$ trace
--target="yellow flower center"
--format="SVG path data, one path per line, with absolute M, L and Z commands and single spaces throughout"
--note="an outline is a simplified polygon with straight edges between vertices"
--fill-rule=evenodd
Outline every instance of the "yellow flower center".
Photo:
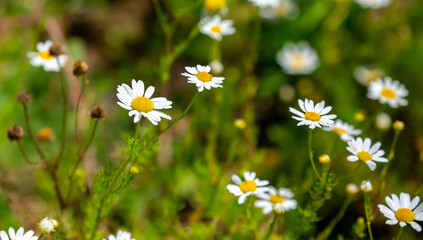
M 153 110 L 154 109 L 154 105 L 152 101 L 149 99 L 145 97 L 137 97 L 133 99 L 131 103 L 131 107 L 139 112 L 142 112 L 147 113 Z
M 226 8 L 226 0 L 206 0 L 204 4 L 206 9 L 210 11 L 210 12 L 214 12 L 224 8 L 225 6 Z
M 281 203 L 284 201 L 284 197 L 283 197 L 278 194 L 275 194 L 270 197 L 270 202 L 274 204 Z
M 364 162 L 369 161 L 367 160 L 372 160 L 372 157 L 370 153 L 369 155 L 369 153 L 365 151 L 361 151 L 360 153 L 359 151 L 357 155 L 359 159 L 360 160 Z
M 300 70 L 304 68 L 305 64 L 305 59 L 303 55 L 298 53 L 296 55 L 295 53 L 292 57 L 291 63 L 291 67 L 296 70 Z
M 396 94 L 394 91 L 388 88 L 385 88 L 381 90 L 380 94 L 384 97 L 390 99 L 391 99 L 395 98 Z
M 245 193 L 249 192 L 253 192 L 257 189 L 257 185 L 254 181 L 248 180 L 247 181 L 243 181 L 240 185 L 240 187 L 241 191 Z
M 217 33 L 221 33 L 221 27 L 217 25 L 215 27 L 214 25 L 211 29 L 212 32 Z
M 54 58 L 50 53 L 49 51 L 43 51 L 38 53 L 41 58 L 46 60 L 50 60 Z
M 411 222 L 415 219 L 415 215 L 414 212 L 407 208 L 400 208 L 395 212 L 395 216 L 398 221 L 403 222 Z
M 200 81 L 204 82 L 208 82 L 212 80 L 213 77 L 214 76 L 206 72 L 200 72 L 196 74 L 196 76 Z
M 332 129 L 332 133 L 333 132 L 340 135 L 343 134 L 347 133 L 347 131 L 346 130 L 341 128 L 336 128 L 336 127 Z
M 305 115 L 305 119 L 311 121 L 319 121 L 321 119 L 321 115 L 317 113 L 313 112 L 306 112 Z

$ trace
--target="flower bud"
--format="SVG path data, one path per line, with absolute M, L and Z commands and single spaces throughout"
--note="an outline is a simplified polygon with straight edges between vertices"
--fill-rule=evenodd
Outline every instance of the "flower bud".
M 404 122 L 400 121 L 396 120 L 398 121 L 395 121 L 393 124 L 393 128 L 398 131 L 402 131 L 404 128 L 405 127 Z
M 330 163 L 330 159 L 329 155 L 325 154 L 321 155 L 318 157 L 319 162 L 323 164 L 325 164 Z
M 94 107 L 91 112 L 91 118 L 98 120 L 99 120 L 103 119 L 107 117 L 108 113 L 102 106 L 98 106 L 98 105 Z
M 353 195 L 358 193 L 359 189 L 360 188 L 356 187 L 358 186 L 352 183 L 351 183 L 347 185 L 346 188 L 346 192 L 349 194 Z
M 51 55 L 56 57 L 65 53 L 64 48 L 61 44 L 55 43 L 53 43 L 49 50 L 50 54 Z
M 8 129 L 8 133 L 7 133 L 9 140 L 13 141 L 14 140 L 18 140 L 22 139 L 25 134 L 25 132 L 23 128 L 21 126 L 17 125 L 14 125 Z
M 360 186 L 360 189 L 364 192 L 369 192 L 373 190 L 372 184 L 371 184 L 370 180 L 366 180 L 362 181 L 362 182 Z
M 226 7 L 226 0 L 205 0 L 204 5 L 207 10 L 211 12 L 215 12 L 220 10 Z
M 361 111 L 357 111 L 354 116 L 354 117 L 357 122 L 361 122 L 365 120 L 366 116 L 366 113 L 364 111 L 360 110 Z
M 39 225 L 39 229 L 41 230 L 43 234 L 49 234 L 53 232 L 55 232 L 55 228 L 58 227 L 58 222 L 56 220 L 49 217 L 45 217 L 40 221 L 38 225 Z
M 390 127 L 392 123 L 392 121 L 390 115 L 386 113 L 382 112 L 383 113 L 378 114 L 375 120 L 375 125 L 377 129 L 382 130 L 388 130 Z
M 32 95 L 29 93 L 25 91 L 22 92 L 17 94 L 17 100 L 22 103 L 25 104 L 30 101 L 32 100 Z
M 82 61 L 78 60 L 79 61 L 75 61 L 73 70 L 73 74 L 76 76 L 79 76 L 87 73 L 89 69 L 89 68 L 88 64 Z
M 132 166 L 130 169 L 130 173 L 134 174 L 134 175 L 139 173 L 139 168 L 135 166 Z
M 39 141 L 46 142 L 53 142 L 55 138 L 55 136 L 52 129 L 48 127 L 47 127 L 40 129 L 37 133 L 37 137 Z
M 246 126 L 247 125 L 245 120 L 241 118 L 237 119 L 234 121 L 234 123 L 235 127 L 239 129 L 244 129 Z

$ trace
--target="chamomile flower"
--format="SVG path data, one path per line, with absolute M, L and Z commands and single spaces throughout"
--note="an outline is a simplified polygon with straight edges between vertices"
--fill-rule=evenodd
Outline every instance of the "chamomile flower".
M 302 74 L 309 74 L 313 72 L 317 68 L 319 64 L 319 60 L 316 51 L 312 48 L 311 48 L 307 42 L 302 41 L 297 44 L 291 43 L 287 43 L 277 54 L 276 58 L 277 62 L 283 69 L 285 73 L 293 75 Z
M 135 240 L 135 238 L 131 238 L 131 233 L 125 231 L 119 230 L 116 235 L 117 236 L 110 234 L 108 237 L 108 239 L 103 238 L 103 240 Z
M 267 192 L 257 195 L 261 199 L 254 202 L 255 207 L 262 208 L 263 214 L 269 214 L 272 210 L 278 213 L 286 212 L 297 207 L 297 201 L 291 198 L 294 196 L 290 189 L 285 188 L 281 188 L 277 189 L 273 187 L 269 187 Z
M 364 192 L 369 192 L 373 190 L 373 187 L 370 180 L 366 180 L 362 181 L 362 182 L 360 186 L 360 189 Z
M 391 198 L 387 196 L 385 200 L 388 206 L 388 207 L 382 204 L 378 205 L 380 211 L 387 219 L 386 224 L 391 225 L 399 224 L 402 227 L 406 227 L 407 223 L 418 232 L 422 230 L 421 226 L 414 221 L 423 221 L 423 203 L 419 204 L 421 198 L 417 196 L 411 200 L 410 194 L 406 193 L 401 193 L 399 199 L 396 194 L 392 194 Z
M 360 83 L 365 86 L 367 86 L 372 82 L 384 76 L 384 72 L 381 70 L 372 66 L 358 66 L 354 71 L 354 78 Z
M 362 7 L 365 8 L 369 8 L 376 9 L 384 7 L 389 5 L 391 1 L 389 0 L 353 0 L 357 3 Z
M 271 7 L 277 7 L 279 4 L 279 0 L 247 0 L 256 6 L 260 8 Z
M 325 101 L 318 102 L 315 106 L 313 100 L 306 99 L 303 101 L 299 99 L 298 102 L 300 107 L 303 112 L 301 112 L 295 109 L 290 107 L 288 110 L 296 115 L 291 117 L 301 122 L 296 125 L 299 126 L 304 125 L 308 125 L 310 129 L 314 129 L 316 127 L 326 126 L 330 126 L 335 123 L 332 119 L 336 118 L 336 114 L 325 115 L 331 111 L 332 107 L 330 106 L 325 107 Z
M 44 70 L 46 71 L 59 72 L 60 70 L 65 64 L 68 58 L 69 57 L 63 54 L 56 57 L 59 58 L 56 60 L 54 56 L 50 54 L 50 48 L 53 44 L 54 43 L 50 40 L 45 41 L 47 42 L 41 42 L 37 43 L 36 48 L 37 48 L 37 52 L 28 52 L 26 57 L 30 58 L 30 61 L 31 65 L 36 66 L 36 67 L 43 66 Z M 58 64 L 59 61 L 59 66 Z
M 232 175 L 232 181 L 236 184 L 229 184 L 228 183 L 227 188 L 229 192 L 236 196 L 239 196 L 238 203 L 240 204 L 244 203 L 247 197 L 251 195 L 259 195 L 265 192 L 269 188 L 264 187 L 270 183 L 266 180 L 261 180 L 258 178 L 256 178 L 256 173 L 254 172 L 244 172 L 244 181 L 242 181 L 240 177 L 236 175 Z
M 371 143 L 371 138 L 365 138 L 364 140 L 360 137 L 348 141 L 348 145 L 347 150 L 353 154 L 347 157 L 348 161 L 354 162 L 359 160 L 365 163 L 373 172 L 376 168 L 376 162 L 388 162 L 388 159 L 384 158 L 383 156 L 385 152 L 382 150 L 380 150 L 381 144 L 382 143 L 378 142 L 373 145 Z
M 11 226 L 8 231 L 8 235 L 5 231 L 1 231 L 0 234 L 0 240 L 37 240 L 38 238 L 35 234 L 34 236 L 34 231 L 30 230 L 25 233 L 23 227 L 20 227 L 15 233 L 15 231 Z
M 45 217 L 40 221 L 38 225 L 39 225 L 39 229 L 41 230 L 43 234 L 51 234 L 49 233 L 55 232 L 55 227 L 59 226 L 58 225 L 58 222 L 54 219 L 49 217 Z
M 211 67 L 209 66 L 204 66 L 198 65 L 195 67 L 185 67 L 185 68 L 187 72 L 182 73 L 182 75 L 188 77 L 188 83 L 192 83 L 196 85 L 198 87 L 198 91 L 201 92 L 205 89 L 204 88 L 208 89 L 222 87 L 220 84 L 222 84 L 224 79 L 226 78 L 222 77 L 216 77 L 211 74 L 210 75 Z
M 200 32 L 214 39 L 218 40 L 222 40 L 222 37 L 227 35 L 231 35 L 235 33 L 235 28 L 233 28 L 233 21 L 231 20 L 222 20 L 220 16 L 218 15 L 213 16 L 215 17 L 209 18 L 211 17 L 206 17 L 200 21 Z
M 126 84 L 119 85 L 117 88 L 117 96 L 120 101 L 116 103 L 123 108 L 129 110 L 129 116 L 134 116 L 134 123 L 137 123 L 141 118 L 143 116 L 147 118 L 156 126 L 161 120 L 161 118 L 171 119 L 172 118 L 168 115 L 156 110 L 165 109 L 170 109 L 172 102 L 163 97 L 151 98 L 155 90 L 153 86 L 148 87 L 144 93 L 145 86 L 142 80 L 135 81 L 133 78 L 132 83 L 132 88 Z
M 270 20 L 276 19 L 283 18 L 291 19 L 296 17 L 298 14 L 298 6 L 291 0 L 278 0 L 278 2 L 277 6 L 271 6 L 265 7 L 260 9 L 260 16 L 265 19 Z
M 328 127 L 324 127 L 323 130 L 335 133 L 335 134 L 339 135 L 342 140 L 345 141 L 351 140 L 354 136 L 357 136 L 361 134 L 361 130 L 353 128 L 355 127 L 351 125 L 343 122 L 342 120 L 338 119 L 335 122 L 335 124 Z
M 385 77 L 384 79 L 378 79 L 370 84 L 368 88 L 368 93 L 367 95 L 370 99 L 379 100 L 382 104 L 387 103 L 393 108 L 397 108 L 399 106 L 408 106 L 408 101 L 404 98 L 408 95 L 408 91 L 403 84 L 400 84 L 400 82 L 389 77 Z

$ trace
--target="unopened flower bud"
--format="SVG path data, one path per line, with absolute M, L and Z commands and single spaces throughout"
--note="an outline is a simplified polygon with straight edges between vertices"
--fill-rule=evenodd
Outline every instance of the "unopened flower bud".
M 54 56 L 58 56 L 63 54 L 65 53 L 64 48 L 61 44 L 55 43 L 53 43 L 49 50 L 50 54 L 50 55 Z
M 25 91 L 18 93 L 17 96 L 17 100 L 22 103 L 25 104 L 30 101 L 32 100 L 32 95 L 29 93 Z
M 134 175 L 139 173 L 139 168 L 135 166 L 132 166 L 130 169 L 130 173 L 134 174 Z
M 58 227 L 58 222 L 56 220 L 49 217 L 45 217 L 40 221 L 38 225 L 39 225 L 39 229 L 41 230 L 43 234 L 49 234 L 53 232 L 55 232 L 55 228 Z
M 362 224 L 366 223 L 365 222 L 364 218 L 362 217 L 358 217 L 357 219 L 357 223 Z
M 205 0 L 204 5 L 207 10 L 211 12 L 215 12 L 226 7 L 226 0 Z
M 366 180 L 362 181 L 362 182 L 360 186 L 360 189 L 364 192 L 369 192 L 373 190 L 372 184 L 371 184 L 370 180 Z
M 82 61 L 78 60 L 79 61 L 75 61 L 73 70 L 73 74 L 76 76 L 79 76 L 87 73 L 89 69 L 89 68 L 88 64 Z
M 46 127 L 41 129 L 37 132 L 37 136 L 38 140 L 42 141 L 43 142 L 50 142 L 54 141 L 55 137 L 55 136 L 52 129 L 48 127 Z
M 329 155 L 325 154 L 321 155 L 318 157 L 319 162 L 323 164 L 325 164 L 330 163 L 330 159 Z
M 393 123 L 393 127 L 394 129 L 399 131 L 403 130 L 405 126 L 404 123 L 405 122 L 399 121 L 398 120 Z
M 25 134 L 25 132 L 23 128 L 21 126 L 17 125 L 14 125 L 8 129 L 8 134 L 7 132 L 8 137 L 11 141 L 15 140 L 19 140 L 22 139 Z
M 91 112 L 91 118 L 98 120 L 99 120 L 103 119 L 107 117 L 108 113 L 102 106 L 98 106 L 98 105 L 94 107 Z
M 237 119 L 234 121 L 234 123 L 235 127 L 239 129 L 244 129 L 246 126 L 247 125 L 245 120 L 241 118 Z
M 366 116 L 366 113 L 364 111 L 360 110 L 361 111 L 356 112 L 354 116 L 354 117 L 357 122 L 361 122 L 365 120 Z
M 358 186 L 352 183 L 351 183 L 347 185 L 346 188 L 347 193 L 353 195 L 357 193 L 358 193 L 359 189 L 360 188 L 356 187 Z

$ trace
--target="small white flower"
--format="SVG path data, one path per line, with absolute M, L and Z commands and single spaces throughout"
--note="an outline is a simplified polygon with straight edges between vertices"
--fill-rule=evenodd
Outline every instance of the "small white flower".
M 362 182 L 360 186 L 360 189 L 364 192 L 369 192 L 373 190 L 373 188 L 370 180 L 366 180 L 362 181 Z
M 309 74 L 313 72 L 317 68 L 319 64 L 319 60 L 316 51 L 312 48 L 311 48 L 307 42 L 302 41 L 297 44 L 291 43 L 287 43 L 277 54 L 276 59 L 278 63 L 283 69 L 285 73 L 294 75 L 301 74 Z
M 31 59 L 30 60 L 31 65 L 36 66 L 36 67 L 43 66 L 45 71 L 59 72 L 60 70 L 65 64 L 68 58 L 68 56 L 63 54 L 58 56 L 56 61 L 54 56 L 51 55 L 49 50 L 53 43 L 50 39 L 45 42 L 41 42 L 37 43 L 36 47 L 38 52 L 27 52 L 27 57 Z M 58 64 L 57 59 L 60 63 L 60 67 Z
M 332 119 L 336 118 L 335 114 L 325 115 L 331 111 L 332 107 L 330 106 L 325 107 L 325 101 L 318 102 L 315 106 L 313 100 L 305 99 L 305 102 L 299 99 L 298 102 L 300 107 L 303 112 L 301 112 L 295 109 L 290 107 L 288 110 L 298 116 L 293 116 L 291 117 L 299 121 L 300 121 L 296 126 L 307 125 L 309 126 L 309 128 L 313 129 L 317 127 L 321 128 L 321 125 L 326 126 L 330 126 L 335 123 Z
M 120 101 L 116 103 L 123 108 L 129 110 L 129 116 L 134 116 L 134 123 L 137 123 L 141 118 L 143 116 L 147 118 L 156 126 L 161 120 L 161 118 L 171 119 L 172 118 L 168 115 L 156 110 L 165 109 L 170 109 L 172 102 L 163 97 L 151 98 L 155 90 L 153 86 L 148 87 L 146 91 L 144 92 L 145 87 L 143 81 L 138 80 L 138 82 L 133 79 L 132 82 L 132 88 L 125 84 L 119 85 L 117 89 L 117 96 Z
M 356 2 L 362 7 L 365 8 L 369 8 L 376 9 L 384 7 L 389 5 L 391 1 L 389 0 L 353 0 Z
M 381 78 L 384 76 L 384 72 L 381 70 L 372 66 L 358 66 L 354 71 L 354 76 L 356 80 L 360 83 L 365 86 L 367 86 L 372 82 L 379 78 Z
M 298 6 L 291 0 L 278 0 L 278 5 L 276 6 L 271 6 L 263 8 L 260 9 L 260 13 L 261 17 L 265 19 L 270 20 L 281 18 L 285 18 L 290 19 L 295 18 L 298 14 Z
M 384 112 L 378 114 L 375 120 L 375 125 L 377 129 L 382 130 L 386 130 L 390 129 L 392 123 L 392 119 L 391 119 L 390 115 Z
M 256 177 L 256 173 L 254 172 L 244 172 L 244 177 L 245 181 L 242 181 L 240 177 L 236 175 L 232 175 L 232 181 L 236 184 L 229 184 L 228 183 L 227 188 L 229 192 L 236 196 L 239 196 L 238 203 L 240 204 L 244 203 L 246 198 L 251 195 L 259 195 L 265 192 L 268 188 L 263 186 L 269 185 L 268 184 L 270 183 L 266 180 L 261 180 L 257 178 Z
M 396 194 L 392 194 L 390 199 L 388 196 L 384 199 L 389 207 L 389 208 L 382 204 L 378 205 L 380 211 L 387 219 L 386 224 L 390 225 L 394 225 L 398 223 L 402 227 L 406 227 L 407 223 L 418 232 L 422 230 L 421 226 L 414 221 L 423 221 L 423 203 L 419 205 L 420 197 L 416 196 L 412 201 L 409 193 L 401 193 L 399 199 Z
M 368 88 L 368 93 L 367 95 L 370 99 L 379 100 L 382 104 L 387 103 L 393 108 L 397 108 L 399 106 L 408 106 L 408 101 L 404 98 L 408 95 L 408 91 L 403 84 L 396 80 L 393 81 L 391 77 L 386 77 L 383 79 L 378 79 L 370 84 Z
M 222 40 L 222 37 L 227 35 L 231 35 L 235 33 L 235 28 L 233 28 L 233 21 L 231 20 L 222 20 L 220 16 L 218 15 L 213 16 L 215 17 L 209 18 L 211 17 L 206 17 L 200 21 L 200 32 L 214 39 L 218 40 Z
M 256 6 L 260 8 L 271 7 L 277 7 L 279 4 L 279 0 L 247 0 Z
M 198 65 L 195 67 L 185 67 L 185 68 L 187 72 L 182 73 L 182 75 L 188 77 L 188 83 L 192 83 L 196 85 L 198 87 L 198 91 L 201 92 L 205 89 L 204 88 L 208 89 L 222 87 L 221 85 L 218 85 L 223 83 L 224 77 L 215 77 L 211 74 L 209 73 L 211 70 L 210 66 L 204 66 Z
M 108 237 L 108 239 L 103 238 L 103 240 L 136 240 L 135 238 L 131 238 L 131 233 L 125 231 L 119 230 L 116 235 L 117 236 L 115 236 L 111 234 Z
M 211 68 L 211 72 L 214 74 L 218 74 L 217 75 L 222 73 L 224 69 L 224 64 L 223 66 L 222 62 L 216 59 L 214 60 L 209 64 Z
M 378 142 L 373 145 L 371 143 L 371 138 L 365 138 L 364 140 L 360 137 L 357 138 L 348 141 L 348 145 L 347 150 L 353 154 L 347 157 L 347 160 L 353 162 L 360 160 L 363 161 L 373 172 L 376 168 L 376 162 L 388 162 L 388 159 L 381 157 L 386 153 L 382 150 L 379 150 L 381 146 L 381 142 Z
M 40 229 L 43 233 L 44 234 L 49 234 L 53 232 L 55 232 L 55 228 L 58 224 L 56 220 L 52 218 L 48 217 L 44 217 L 38 224 Z
M 0 234 L 0 240 L 37 240 L 38 238 L 35 234 L 34 236 L 34 231 L 30 230 L 28 232 L 24 233 L 24 229 L 25 228 L 21 227 L 15 232 L 15 231 L 11 226 L 8 231 L 8 235 L 5 231 L 1 231 Z
M 273 210 L 279 214 L 288 211 L 297 207 L 297 201 L 291 198 L 294 196 L 290 189 L 285 188 L 281 188 L 277 189 L 273 187 L 269 187 L 267 191 L 257 196 L 261 199 L 255 201 L 254 204 L 257 207 L 262 209 L 263 214 L 269 214 Z
M 347 142 L 347 141 L 351 140 L 354 136 L 357 136 L 361 134 L 361 130 L 357 129 L 355 129 L 352 125 L 342 122 L 342 120 L 338 119 L 335 122 L 335 124 L 328 127 L 321 128 L 323 129 L 323 130 L 336 133 L 338 135 L 339 135 L 342 140 Z
M 357 193 L 358 193 L 359 189 L 356 184 L 352 183 L 349 183 L 346 187 L 346 192 L 349 194 L 353 195 Z

